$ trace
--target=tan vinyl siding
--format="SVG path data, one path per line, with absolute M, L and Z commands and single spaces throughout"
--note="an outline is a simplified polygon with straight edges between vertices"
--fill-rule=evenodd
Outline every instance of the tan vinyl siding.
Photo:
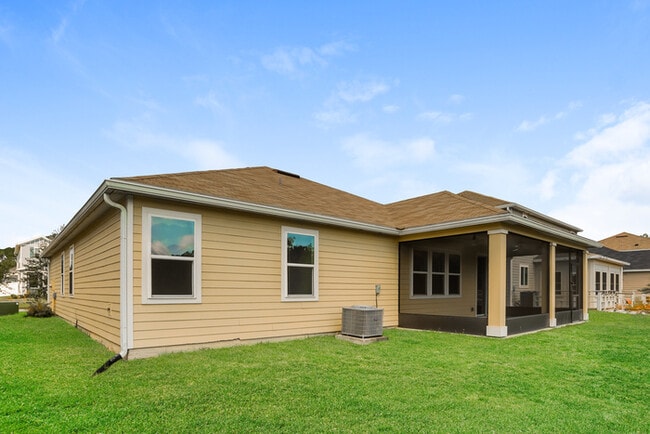
M 134 348 L 147 348 L 197 344 L 231 340 L 261 339 L 341 331 L 341 308 L 355 304 L 375 305 L 375 284 L 383 285 L 378 306 L 384 308 L 384 326 L 397 326 L 397 239 L 392 237 L 268 218 L 250 214 L 211 209 L 188 207 L 167 203 L 136 200 L 134 224 Z M 192 213 L 202 214 L 202 304 L 142 304 L 142 291 L 142 206 Z M 319 231 L 319 301 L 281 301 L 281 231 L 283 226 Z
M 400 293 L 400 311 L 403 313 L 433 315 L 461 316 L 472 317 L 476 316 L 475 308 L 476 304 L 476 286 L 477 256 L 471 253 L 463 252 L 461 256 L 461 296 L 455 296 L 420 298 L 411 297 L 411 285 L 412 263 L 411 246 L 401 245 L 400 249 L 402 256 L 400 275 L 400 285 L 402 289 Z
M 84 231 L 62 249 L 52 253 L 50 269 L 50 290 L 58 295 L 55 304 L 56 314 L 81 329 L 113 351 L 120 351 L 120 222 L 119 213 L 111 211 L 96 221 L 94 225 Z M 74 245 L 74 295 L 69 295 L 69 248 Z M 61 284 L 60 263 L 62 252 L 65 260 L 64 275 L 64 295 L 60 293 Z
M 629 272 L 624 272 L 623 287 L 623 292 L 626 297 L 628 297 L 636 293 L 636 294 L 640 293 L 641 289 L 648 287 L 650 284 L 650 271 L 640 272 L 631 272 L 627 271 Z

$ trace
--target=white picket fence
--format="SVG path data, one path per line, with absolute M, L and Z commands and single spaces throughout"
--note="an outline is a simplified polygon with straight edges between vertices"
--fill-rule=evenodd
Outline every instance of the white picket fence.
M 650 301 L 650 294 L 643 294 L 633 293 L 632 296 L 625 296 L 624 294 L 614 291 L 591 291 L 590 298 L 590 308 L 599 310 L 600 311 L 622 309 L 629 308 L 637 304 L 648 304 Z

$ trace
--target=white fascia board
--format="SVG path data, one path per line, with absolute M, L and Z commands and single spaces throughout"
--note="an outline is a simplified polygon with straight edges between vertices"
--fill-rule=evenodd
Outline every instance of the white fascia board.
M 514 203 L 510 203 L 498 206 L 496 207 L 506 210 L 509 208 L 516 209 L 524 213 L 549 222 L 550 223 L 560 226 L 577 233 L 583 231 L 582 229 L 574 226 L 567 223 L 534 210 L 513 202 Z
M 620 260 L 609 257 L 603 255 L 591 253 L 589 253 L 588 258 L 589 259 L 599 260 L 617 265 L 628 266 L 630 265 L 630 263 Z
M 240 201 L 236 200 L 205 195 L 196 193 L 192 193 L 118 180 L 107 180 L 106 184 L 109 191 L 113 190 L 129 194 L 150 196 L 163 199 L 175 200 L 209 206 L 254 213 L 277 217 L 310 221 L 314 223 L 319 223 L 395 236 L 399 235 L 399 231 L 395 228 L 317 214 Z
M 568 232 L 564 231 L 518 216 L 511 214 L 502 214 L 500 215 L 490 216 L 438 224 L 400 230 L 400 235 L 407 235 L 461 228 L 471 226 L 495 223 L 511 223 L 527 227 L 554 237 L 567 240 L 590 247 L 601 247 L 601 244 L 587 238 Z

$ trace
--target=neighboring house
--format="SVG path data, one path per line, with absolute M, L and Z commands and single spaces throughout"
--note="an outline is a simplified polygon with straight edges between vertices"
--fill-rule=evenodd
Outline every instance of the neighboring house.
M 623 276 L 622 291 L 625 298 L 630 302 L 632 297 L 646 290 L 650 287 L 650 249 L 639 249 L 618 251 L 608 247 L 602 247 L 600 248 L 590 248 L 589 251 L 593 253 L 598 254 L 622 261 L 628 264 L 623 266 Z M 631 243 L 622 245 L 625 247 L 631 246 L 636 247 L 646 246 L 641 241 L 646 238 L 642 236 L 640 243 L 633 239 Z
M 588 257 L 589 269 L 589 308 L 599 310 L 613 310 L 619 308 L 623 305 L 624 267 L 630 265 L 630 263 L 599 254 L 595 253 L 589 253 Z
M 26 276 L 25 274 L 30 259 L 32 259 L 43 252 L 50 242 L 50 239 L 46 237 L 39 237 L 17 244 L 15 248 L 16 264 L 17 295 L 25 295 L 29 290 L 27 282 L 25 280 Z
M 384 309 L 384 326 L 443 330 L 500 337 L 588 319 L 587 286 L 587 249 L 599 244 L 578 235 L 580 229 L 514 203 L 466 191 L 458 194 L 445 191 L 384 205 L 279 170 L 259 167 L 109 179 L 105 180 L 44 252 L 51 262 L 49 281 L 56 313 L 124 357 L 144 357 L 164 352 L 339 332 L 343 306 L 374 305 Z
M 0 296 L 5 296 L 18 295 L 19 291 L 18 282 L 14 281 L 10 281 L 12 282 L 0 283 Z
M 636 235 L 627 232 L 623 232 L 599 241 L 603 246 L 618 251 L 648 250 L 650 250 L 650 238 L 648 234 Z

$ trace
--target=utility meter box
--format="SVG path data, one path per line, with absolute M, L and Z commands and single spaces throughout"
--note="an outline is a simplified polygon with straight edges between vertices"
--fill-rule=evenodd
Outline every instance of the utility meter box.
M 378 308 L 370 306 L 352 306 L 350 307 L 343 307 L 342 316 L 342 327 L 341 334 L 351 336 L 362 338 L 383 336 L 383 308 Z

